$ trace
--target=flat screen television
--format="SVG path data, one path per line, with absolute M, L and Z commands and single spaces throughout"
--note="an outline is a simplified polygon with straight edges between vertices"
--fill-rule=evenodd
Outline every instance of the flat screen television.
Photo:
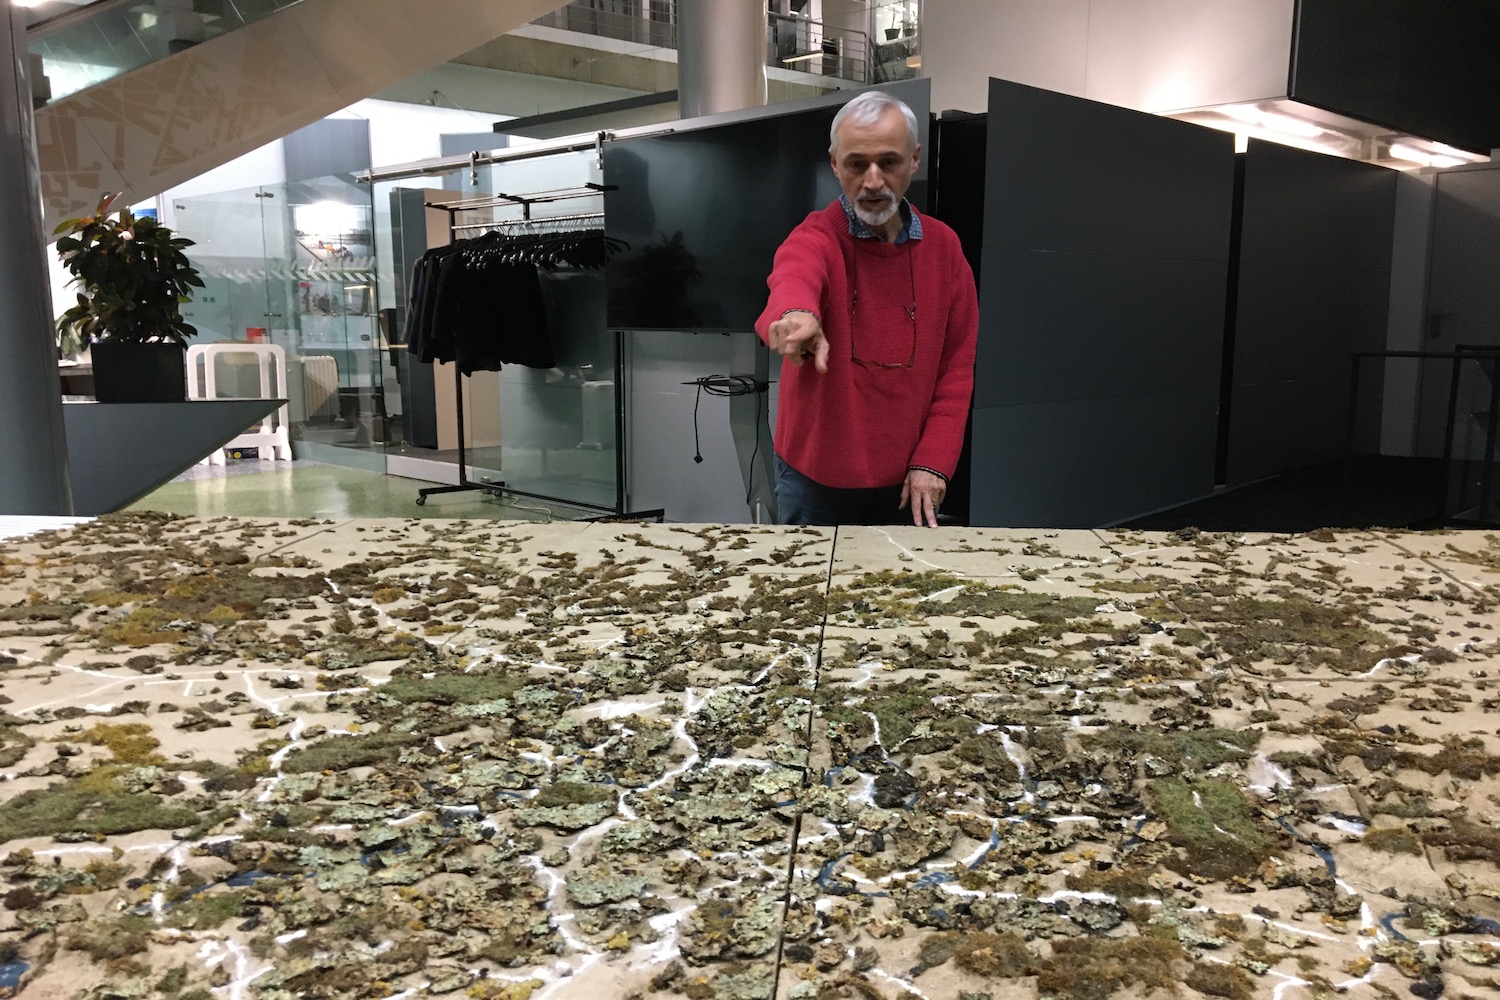
M 766 280 L 776 248 L 798 222 L 839 195 L 839 186 L 827 163 L 828 129 L 836 108 L 818 109 L 665 134 L 617 140 L 604 147 L 605 234 L 629 245 L 607 264 L 608 325 L 615 329 L 742 331 L 751 329 L 766 301 Z

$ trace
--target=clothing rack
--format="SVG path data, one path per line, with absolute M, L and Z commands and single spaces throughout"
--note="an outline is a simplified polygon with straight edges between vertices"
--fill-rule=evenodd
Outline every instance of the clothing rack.
M 463 374 L 457 361 L 453 361 L 459 480 L 457 484 L 423 488 L 418 491 L 417 505 L 425 506 L 428 496 L 475 490 L 491 495 L 509 495 L 601 512 L 593 520 L 617 518 L 664 520 L 664 508 L 629 512 L 626 506 L 626 467 L 624 449 L 624 409 L 620 394 L 624 381 L 622 332 L 617 330 L 613 332 L 614 344 L 616 498 L 613 507 L 507 487 L 503 482 L 473 482 L 468 477 L 464 420 Z M 581 222 L 604 222 L 604 213 L 598 212 L 531 218 L 531 206 L 568 199 L 596 196 L 615 187 L 590 182 L 580 187 L 557 189 L 525 195 L 496 194 L 483 198 L 443 203 L 424 202 L 426 208 L 443 210 L 448 214 L 450 241 L 461 231 L 479 230 L 496 231 L 510 227 L 524 227 L 543 232 L 547 226 L 567 222 L 574 228 Z M 523 218 L 460 224 L 457 220 L 460 213 L 479 210 L 515 206 L 521 207 Z
M 601 213 L 584 213 L 571 215 L 552 216 L 460 224 L 451 227 L 454 232 L 480 229 L 492 231 L 509 226 L 526 227 L 532 231 L 542 232 L 550 225 L 561 223 L 575 224 L 581 222 L 603 222 L 605 216 Z

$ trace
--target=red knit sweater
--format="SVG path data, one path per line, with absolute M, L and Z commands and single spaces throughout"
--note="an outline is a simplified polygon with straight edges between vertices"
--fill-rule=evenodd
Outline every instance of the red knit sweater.
M 952 229 L 927 215 L 922 217 L 922 238 L 898 244 L 849 236 L 846 214 L 838 201 L 800 223 L 777 251 L 769 279 L 769 301 L 755 328 L 766 341 L 770 323 L 791 309 L 808 309 L 818 316 L 830 345 L 828 372 L 819 374 L 809 358 L 801 367 L 782 364 L 774 443 L 776 452 L 797 471 L 825 486 L 837 488 L 883 487 L 902 483 L 910 465 L 928 467 L 951 477 L 960 452 L 971 398 L 978 316 L 974 277 Z M 885 368 L 854 363 L 850 352 L 868 361 L 905 363 L 911 355 L 913 323 L 907 312 L 915 302 L 916 353 L 913 367 Z M 859 292 L 852 325 L 851 273 Z

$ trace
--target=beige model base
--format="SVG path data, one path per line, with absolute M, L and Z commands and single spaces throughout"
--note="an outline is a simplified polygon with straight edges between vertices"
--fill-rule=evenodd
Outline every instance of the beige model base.
M 0 983 L 27 997 L 107 997 L 854 998 L 1480 996 L 1494 991 L 1500 927 L 1499 545 L 1480 533 L 1321 532 L 1288 536 L 379 520 L 289 521 L 129 515 L 0 545 Z

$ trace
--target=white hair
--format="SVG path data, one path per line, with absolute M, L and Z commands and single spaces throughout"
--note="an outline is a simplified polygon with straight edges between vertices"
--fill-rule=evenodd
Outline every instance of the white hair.
M 899 110 L 906 122 L 911 148 L 915 149 L 919 143 L 919 130 L 916 116 L 909 106 L 902 101 L 884 92 L 871 90 L 862 92 L 844 104 L 834 117 L 830 129 L 830 154 L 837 150 L 838 130 L 846 119 L 851 119 L 857 124 L 872 124 L 888 110 L 893 108 Z

